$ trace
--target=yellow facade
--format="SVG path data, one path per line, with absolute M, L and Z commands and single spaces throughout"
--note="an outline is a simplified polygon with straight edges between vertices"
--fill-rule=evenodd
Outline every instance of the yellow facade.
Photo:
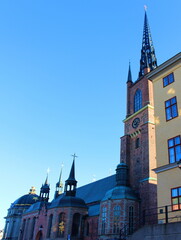
M 156 153 L 157 167 L 154 171 L 157 173 L 158 181 L 158 207 L 162 207 L 168 205 L 169 215 L 170 221 L 178 221 L 181 215 L 181 211 L 173 211 L 173 201 L 180 201 L 179 210 L 181 210 L 181 197 L 177 197 L 173 200 L 174 191 L 179 191 L 179 187 L 181 187 L 181 170 L 178 166 L 178 161 L 173 157 L 171 158 L 176 160 L 174 161 L 169 157 L 168 140 L 179 136 L 178 140 L 181 135 L 181 52 L 164 63 L 148 74 L 148 78 L 152 80 L 153 84 L 154 94 L 154 107 L 156 138 Z M 165 102 L 176 97 L 176 104 L 178 112 L 178 116 L 168 120 L 166 117 Z M 166 86 L 163 85 L 163 78 L 171 74 L 172 72 L 175 80 Z M 181 160 L 180 155 L 181 154 L 175 153 L 180 160 Z M 178 145 L 177 149 L 181 148 Z M 170 161 L 173 161 L 171 164 Z

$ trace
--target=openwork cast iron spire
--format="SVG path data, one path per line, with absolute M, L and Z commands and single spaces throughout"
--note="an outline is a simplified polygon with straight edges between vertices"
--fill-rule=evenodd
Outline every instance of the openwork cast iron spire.
M 155 52 L 151 36 L 150 28 L 149 27 L 147 15 L 146 10 L 145 8 L 144 26 L 143 31 L 142 47 L 141 51 L 140 68 L 139 77 L 143 76 L 145 73 L 145 71 L 144 70 L 149 68 L 150 72 L 151 71 L 157 67 L 157 60 L 155 54 Z

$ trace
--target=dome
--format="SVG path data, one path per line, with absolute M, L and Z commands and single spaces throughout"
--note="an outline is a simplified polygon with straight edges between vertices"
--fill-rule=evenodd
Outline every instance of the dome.
M 76 207 L 87 208 L 87 207 L 84 200 L 80 198 L 72 196 L 63 196 L 59 201 L 59 206 L 62 207 Z
M 33 186 L 30 190 L 29 194 L 24 195 L 19 198 L 13 203 L 12 202 L 11 208 L 22 207 L 27 207 L 39 201 L 39 197 L 40 196 L 36 195 L 34 187 Z
M 116 186 L 116 187 L 110 190 L 106 193 L 104 199 L 103 197 L 102 201 L 111 200 L 119 199 L 123 199 L 138 200 L 138 198 L 136 194 L 130 187 L 126 186 Z

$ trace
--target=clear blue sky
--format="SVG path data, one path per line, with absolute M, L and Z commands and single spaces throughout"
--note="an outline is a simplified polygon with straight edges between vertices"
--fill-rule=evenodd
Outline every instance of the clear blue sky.
M 72 161 L 71 154 L 75 153 L 79 156 L 76 160 L 76 177 L 78 181 L 78 186 L 91 182 L 93 178 L 99 179 L 114 173 L 116 166 L 119 162 L 120 144 L 120 138 L 123 134 L 123 120 L 125 116 L 126 96 L 126 84 L 129 59 L 131 63 L 133 79 L 136 80 L 138 75 L 144 16 L 144 5 L 148 5 L 148 17 L 158 62 L 160 64 L 180 51 L 181 35 L 181 1 L 149 0 L 132 0 L 128 1 L 114 0 L 32 0 L 20 1 L 0 0 L 0 7 L 0 150 L 1 168 L 0 181 L 1 185 L 0 204 L 0 229 L 4 226 L 3 218 L 7 213 L 7 209 L 14 200 L 28 192 L 31 186 L 35 186 L 38 193 L 41 185 L 45 180 L 47 168 L 50 168 L 49 178 L 51 189 L 51 196 L 53 196 L 55 188 L 59 175 L 61 163 L 64 162 L 63 181 L 67 179 Z

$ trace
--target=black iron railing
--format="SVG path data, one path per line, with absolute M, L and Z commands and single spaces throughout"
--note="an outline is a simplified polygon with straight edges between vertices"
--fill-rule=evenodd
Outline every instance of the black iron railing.
M 130 229 L 130 225 L 129 223 L 125 224 L 121 230 L 120 231 L 120 236 L 119 240 L 124 240 L 128 239 L 128 236 L 132 235 L 134 232 L 145 225 L 162 224 L 166 224 L 174 222 L 181 222 L 181 210 L 178 205 L 166 205 L 168 206 L 163 206 L 156 208 L 148 209 L 143 211 L 142 216 L 138 217 L 135 220 L 134 218 L 134 223 L 132 227 Z

